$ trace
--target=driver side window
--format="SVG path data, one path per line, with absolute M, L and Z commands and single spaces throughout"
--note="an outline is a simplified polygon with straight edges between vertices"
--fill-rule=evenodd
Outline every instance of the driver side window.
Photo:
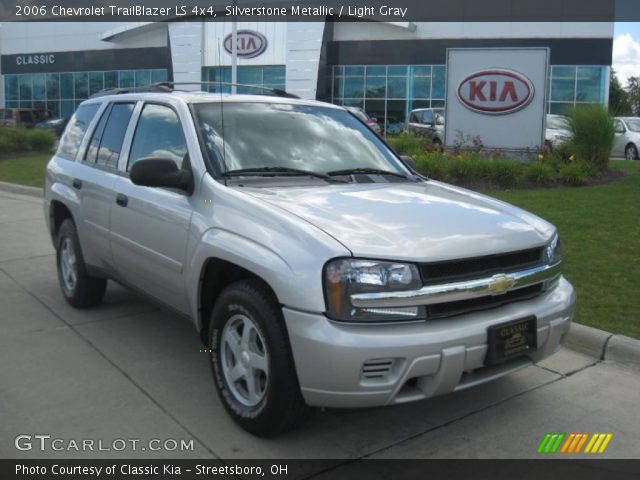
M 177 113 L 170 107 L 163 105 L 149 103 L 144 106 L 140 115 L 132 143 L 128 162 L 127 171 L 138 160 L 146 158 L 172 159 L 181 170 L 188 151 L 183 130 Z
M 614 125 L 616 134 L 617 133 L 625 133 L 625 129 L 624 126 L 620 120 L 615 120 L 615 125 Z

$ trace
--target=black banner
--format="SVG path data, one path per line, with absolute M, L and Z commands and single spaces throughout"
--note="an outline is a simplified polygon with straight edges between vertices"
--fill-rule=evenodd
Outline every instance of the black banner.
M 223 477 L 248 479 L 316 479 L 320 480 L 391 479 L 441 479 L 454 480 L 459 479 L 526 480 L 559 479 L 602 480 L 636 480 L 640 474 L 640 460 L 416 460 L 372 460 L 368 459 L 348 460 L 257 460 L 0 460 L 0 479 L 10 479 L 41 480 L 71 478 L 80 480 L 120 478 L 163 479 L 177 479 L 184 480 Z
M 351 21 L 355 19 L 392 22 L 430 21 L 465 22 L 500 22 L 504 21 L 521 22 L 590 22 L 635 21 L 640 20 L 640 4 L 635 0 L 412 0 L 298 0 L 222 0 L 218 2 L 199 0 L 43 0 L 36 2 L 29 0 L 0 0 L 0 21 L 174 21 L 178 20 L 205 21 L 228 21 L 234 19 L 241 21 L 322 21 L 328 18 L 334 21 Z

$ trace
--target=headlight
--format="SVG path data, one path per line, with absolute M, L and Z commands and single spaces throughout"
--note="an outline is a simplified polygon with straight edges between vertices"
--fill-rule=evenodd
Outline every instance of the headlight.
M 559 236 L 556 232 L 551 240 L 547 245 L 544 250 L 543 256 L 544 256 L 543 260 L 549 265 L 553 265 L 562 261 L 562 248 Z
M 325 293 L 328 316 L 334 320 L 351 321 L 366 321 L 413 320 L 425 317 L 425 307 L 375 308 L 356 308 L 351 305 L 350 296 L 356 293 L 366 293 L 411 290 L 422 288 L 422 283 L 418 269 L 415 265 L 402 263 L 354 259 L 340 259 L 328 263 L 325 267 L 324 273 Z

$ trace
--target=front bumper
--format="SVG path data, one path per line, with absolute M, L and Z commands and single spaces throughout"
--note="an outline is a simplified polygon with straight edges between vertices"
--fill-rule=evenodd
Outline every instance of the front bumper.
M 542 360 L 556 351 L 568 329 L 574 313 L 575 293 L 570 283 L 561 277 L 556 286 L 542 295 L 530 300 L 517 302 L 497 308 L 444 319 L 404 324 L 364 325 L 344 324 L 330 321 L 325 316 L 284 308 L 284 314 L 303 397 L 309 405 L 331 407 L 369 407 L 413 401 L 463 389 L 489 381 Z M 485 367 L 484 362 L 487 351 L 487 327 L 530 315 L 537 316 L 537 350 L 529 355 L 512 360 L 498 366 Z M 381 368 L 389 370 L 383 375 L 375 377 L 365 374 L 368 368 L 379 372 Z

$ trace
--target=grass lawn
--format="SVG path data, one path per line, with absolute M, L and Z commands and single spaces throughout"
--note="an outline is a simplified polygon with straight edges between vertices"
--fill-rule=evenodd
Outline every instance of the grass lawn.
M 640 162 L 611 161 L 611 167 L 623 170 L 628 175 L 623 181 L 615 184 L 589 187 L 502 191 L 492 191 L 487 193 L 539 215 L 558 226 L 563 243 L 565 260 L 564 273 L 577 290 L 578 299 L 577 322 L 612 332 L 640 338 Z
M 514 204 L 539 215 L 555 224 L 559 228 L 564 245 L 565 263 L 565 274 L 578 291 L 578 309 L 577 322 L 614 332 L 640 338 L 640 162 L 612 161 L 611 167 L 625 171 L 628 176 L 621 182 L 609 185 L 573 188 L 557 188 L 487 192 L 491 195 Z M 44 167 L 49 158 L 49 153 L 12 159 L 0 160 L 0 181 L 4 181 L 39 187 L 43 185 Z
M 46 164 L 51 157 L 49 152 L 44 154 L 39 154 L 7 159 L 0 159 L 0 181 L 9 182 L 29 186 L 42 187 L 44 184 L 44 173 Z

